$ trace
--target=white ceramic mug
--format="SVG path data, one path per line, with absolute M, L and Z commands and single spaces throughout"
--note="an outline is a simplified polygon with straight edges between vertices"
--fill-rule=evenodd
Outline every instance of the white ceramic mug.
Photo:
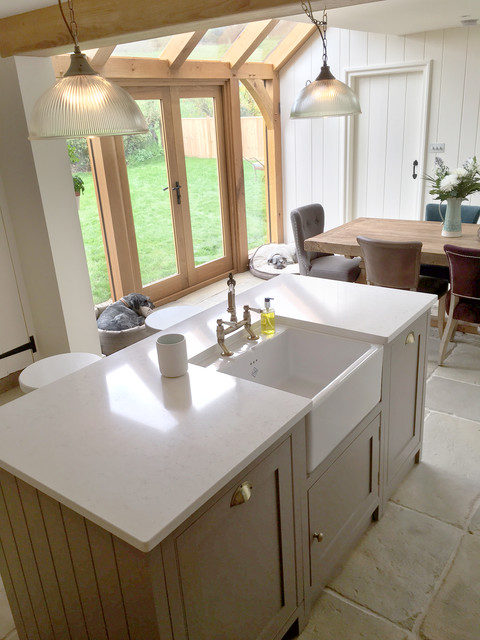
M 159 365 L 161 373 L 166 377 L 178 377 L 184 375 L 188 369 L 186 342 L 185 336 L 181 334 L 162 334 L 157 338 L 156 345 Z

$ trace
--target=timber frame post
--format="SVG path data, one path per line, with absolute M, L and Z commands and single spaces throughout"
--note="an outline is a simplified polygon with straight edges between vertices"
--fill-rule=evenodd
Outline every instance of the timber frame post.
M 266 133 L 265 139 L 266 178 L 268 205 L 269 236 L 270 242 L 283 243 L 284 236 L 283 225 L 283 195 L 281 137 L 280 104 L 279 72 L 274 72 L 272 78 L 267 80 L 258 80 L 242 79 L 242 82 L 257 104 L 265 121 Z

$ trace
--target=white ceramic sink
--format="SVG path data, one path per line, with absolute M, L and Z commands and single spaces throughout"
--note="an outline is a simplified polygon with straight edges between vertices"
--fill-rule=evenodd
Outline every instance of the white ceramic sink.
M 326 334 L 301 328 L 280 325 L 273 336 L 262 336 L 259 342 L 247 342 L 246 337 L 241 331 L 228 344 L 234 355 L 228 358 L 220 357 L 218 344 L 193 358 L 190 362 L 203 366 L 214 366 L 220 372 L 313 399 L 313 407 L 306 420 L 307 456 L 307 469 L 310 473 L 348 434 L 381 399 L 382 347 L 365 342 Z

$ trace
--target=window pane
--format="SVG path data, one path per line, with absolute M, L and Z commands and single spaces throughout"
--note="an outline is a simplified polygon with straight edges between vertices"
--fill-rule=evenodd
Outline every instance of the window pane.
M 80 194 L 77 198 L 80 222 L 85 250 L 93 298 L 95 305 L 111 299 L 111 294 L 106 259 L 95 190 L 93 182 L 89 155 L 86 140 L 81 138 L 67 141 L 67 145 L 74 181 L 80 189 Z
M 245 27 L 245 24 L 209 29 L 189 56 L 189 59 L 206 60 L 220 60 L 228 49 Z
M 163 141 L 163 127 L 160 101 L 156 100 L 139 100 L 138 103 L 146 119 L 149 130 L 149 134 L 123 136 L 130 192 L 142 281 L 144 286 L 177 273 L 177 266 L 168 180 Z
M 296 24 L 295 22 L 281 20 L 274 28 L 271 32 L 260 44 L 248 59 L 247 62 L 264 62 L 266 59 L 292 30 Z
M 188 189 L 189 204 L 194 252 L 194 262 L 197 266 L 224 256 L 223 232 L 221 208 L 216 132 L 215 127 L 214 98 L 180 98 L 181 115 Z
M 136 42 L 121 44 L 116 46 L 112 56 L 139 57 L 149 57 L 158 58 L 165 48 L 172 36 L 165 36 L 157 38 Z
M 267 206 L 265 144 L 265 124 L 258 107 L 253 98 L 243 85 L 240 85 L 240 100 L 243 162 L 248 243 L 248 249 L 253 249 L 269 241 L 269 236 L 267 222 Z

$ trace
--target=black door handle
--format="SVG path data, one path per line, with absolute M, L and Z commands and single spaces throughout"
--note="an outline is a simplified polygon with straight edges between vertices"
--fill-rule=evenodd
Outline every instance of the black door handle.
M 174 187 L 172 187 L 173 192 L 174 191 L 176 191 L 177 203 L 180 204 L 181 204 L 181 196 L 180 192 L 181 186 L 177 180 Z M 169 187 L 166 187 L 162 189 L 165 191 L 169 189 Z
M 412 178 L 415 179 L 419 176 L 418 175 L 416 172 L 416 168 L 418 165 L 418 161 L 416 160 L 414 160 L 413 165 L 413 171 Z

